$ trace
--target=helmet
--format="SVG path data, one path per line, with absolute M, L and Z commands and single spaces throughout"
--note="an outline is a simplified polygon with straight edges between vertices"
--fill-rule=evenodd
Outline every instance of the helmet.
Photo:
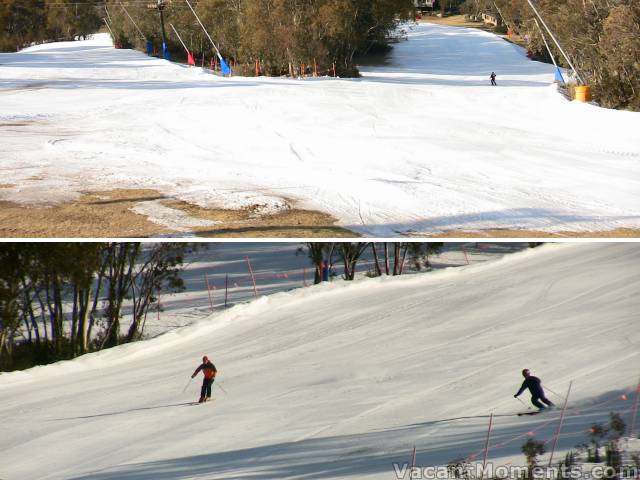
M 209 360 L 207 356 L 203 356 L 202 361 L 204 362 L 202 363 L 207 363 Z
M 522 371 L 522 375 L 525 377 L 529 376 L 530 374 L 530 373 L 529 369 L 525 369 Z

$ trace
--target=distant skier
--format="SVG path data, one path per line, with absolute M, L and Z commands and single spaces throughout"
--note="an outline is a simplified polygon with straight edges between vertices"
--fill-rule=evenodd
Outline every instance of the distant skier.
M 207 356 L 203 356 L 202 360 L 202 364 L 195 370 L 191 378 L 195 378 L 196 375 L 202 370 L 204 376 L 203 383 L 201 389 L 201 395 L 199 401 L 201 403 L 208 401 L 211 397 L 211 390 L 215 377 L 217 373 L 217 370 L 214 364 L 210 362 Z
M 540 379 L 531 375 L 529 369 L 525 369 L 521 372 L 525 379 L 520 389 L 513 397 L 516 398 L 526 389 L 528 388 L 532 396 L 531 401 L 540 411 L 550 407 L 556 406 L 551 401 L 546 398 Z M 542 404 L 546 404 L 546 406 Z
M 490 76 L 491 84 L 493 86 L 497 86 L 496 80 L 496 76 L 495 72 L 492 72 Z

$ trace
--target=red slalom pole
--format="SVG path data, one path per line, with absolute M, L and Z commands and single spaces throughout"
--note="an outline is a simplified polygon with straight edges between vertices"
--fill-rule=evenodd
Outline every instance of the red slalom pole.
M 224 303 L 226 309 L 227 308 L 228 292 L 228 274 L 226 274 L 225 277 L 225 299 Z
M 212 312 L 214 310 L 213 299 L 212 299 L 210 286 L 208 280 L 208 276 L 205 272 L 205 279 L 207 290 L 211 308 Z
M 630 423 L 629 437 L 634 438 L 635 427 L 638 407 L 640 402 L 640 380 L 636 389 L 636 393 L 634 405 L 632 412 L 632 417 Z
M 557 446 L 558 441 L 563 423 L 565 413 L 568 400 L 571 390 L 572 384 L 572 380 L 569 385 L 568 391 L 564 402 L 561 414 L 559 421 L 558 427 L 555 434 L 553 446 L 551 452 L 548 466 L 551 467 L 554 453 Z
M 255 277 L 252 268 L 250 261 L 248 256 L 245 257 L 248 267 L 249 271 L 252 281 L 254 290 L 254 294 L 257 299 L 258 294 L 257 289 Z
M 410 472 L 409 470 L 410 474 L 411 475 L 415 468 L 416 464 L 416 447 L 414 446 L 412 454 L 411 467 Z
M 484 453 L 483 466 L 482 472 L 480 478 L 480 480 L 482 480 L 486 466 L 488 455 L 490 439 L 492 429 L 493 417 L 493 413 L 491 413 L 489 423 L 485 445 Z

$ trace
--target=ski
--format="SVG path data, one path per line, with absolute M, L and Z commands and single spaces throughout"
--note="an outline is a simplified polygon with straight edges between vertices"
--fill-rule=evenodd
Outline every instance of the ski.
M 539 410 L 528 412 L 523 412 L 517 413 L 517 416 L 531 416 L 543 413 L 554 410 L 555 409 L 550 407 L 540 410 Z

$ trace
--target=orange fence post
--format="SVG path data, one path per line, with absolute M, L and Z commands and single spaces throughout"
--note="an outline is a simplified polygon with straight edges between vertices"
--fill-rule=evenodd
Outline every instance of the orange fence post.
M 208 276 L 205 272 L 205 281 L 207 289 L 210 305 L 212 312 L 214 309 L 213 300 L 210 287 L 208 280 Z
M 227 308 L 228 292 L 228 274 L 226 274 L 225 277 L 225 298 L 224 302 L 225 308 Z
M 630 426 L 629 435 L 630 437 L 634 438 L 636 419 L 637 417 L 637 412 L 640 401 L 640 381 L 636 389 L 636 395 L 634 405 L 632 412 L 632 417 L 630 422 Z
M 491 431 L 492 431 L 493 413 L 491 413 L 489 423 L 485 445 L 484 453 L 483 466 L 482 472 L 480 478 L 480 480 L 482 480 L 486 466 L 488 455 L 490 439 Z
M 411 476 L 416 466 L 416 447 L 414 446 L 412 454 L 411 467 L 409 471 Z
M 250 261 L 248 256 L 245 257 L 248 267 L 249 271 L 252 281 L 254 290 L 254 294 L 257 299 L 258 294 L 257 291 L 257 287 L 255 278 Z
M 564 418 L 564 416 L 569 397 L 571 390 L 572 380 L 569 385 L 568 391 L 564 402 L 557 430 L 555 434 L 553 446 L 551 452 L 548 466 L 551 467 L 552 463 L 553 456 L 557 445 L 561 430 Z

